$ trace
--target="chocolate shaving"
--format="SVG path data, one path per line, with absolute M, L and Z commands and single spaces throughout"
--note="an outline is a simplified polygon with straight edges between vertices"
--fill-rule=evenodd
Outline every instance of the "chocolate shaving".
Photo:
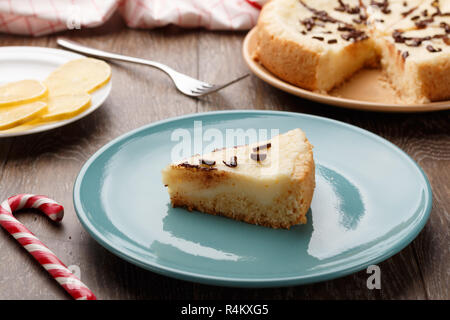
M 427 45 L 426 48 L 428 51 L 433 53 L 435 52 L 439 52 L 443 50 L 440 48 L 436 49 L 431 45 Z
M 252 153 L 250 156 L 252 160 L 259 161 L 257 162 L 262 161 L 264 161 L 266 159 L 267 155 L 268 154 L 262 153 L 263 154 L 259 153 Z
M 405 44 L 408 46 L 413 47 L 417 47 L 421 45 L 423 40 L 427 40 L 429 39 L 424 39 L 416 37 L 417 38 L 406 39 Z
M 404 33 L 398 30 L 395 30 L 392 34 L 392 36 L 395 42 L 398 43 L 404 43 L 405 41 L 405 39 L 402 34 Z
M 237 158 L 238 157 L 235 156 L 231 157 L 229 162 L 227 162 L 223 161 L 224 164 L 229 167 L 237 167 Z
M 211 166 L 215 165 L 216 162 L 213 160 L 199 159 L 199 163 L 203 165 L 206 165 Z
M 401 13 L 401 14 L 403 17 L 407 17 L 409 15 L 418 8 L 416 7 L 414 7 L 409 10 L 405 12 Z
M 299 21 L 306 27 L 307 31 L 311 31 L 315 25 L 315 22 L 313 18 L 309 18 Z
M 338 31 L 347 31 L 348 34 L 341 35 L 344 39 L 358 41 L 363 40 L 369 37 L 362 31 L 356 30 L 352 25 L 345 22 L 337 19 L 329 15 L 326 11 L 322 10 L 318 10 L 307 5 L 303 0 L 299 0 L 300 4 L 312 13 L 312 17 L 299 21 L 306 27 L 307 31 L 311 31 L 317 24 L 317 26 L 321 25 L 317 22 L 330 23 L 339 23 Z M 367 17 L 364 13 L 361 13 L 359 7 L 351 7 L 347 5 L 342 1 L 340 1 L 340 6 L 337 11 L 342 10 L 351 14 L 359 14 L 359 20 L 355 19 L 354 18 L 354 22 L 359 23 L 366 23 Z M 325 40 L 321 37 L 312 37 L 318 40 L 322 41 Z
M 450 25 L 444 22 L 441 22 L 440 25 L 441 28 L 445 28 L 444 29 L 446 33 L 450 33 Z
M 340 21 L 330 16 L 329 15 L 326 11 L 322 10 L 318 10 L 311 7 L 305 4 L 304 1 L 300 0 L 298 1 L 307 9 L 313 13 L 313 17 L 311 17 L 315 20 L 318 20 L 323 22 L 327 22 L 336 23 Z
M 370 5 L 377 7 L 381 10 L 382 13 L 387 14 L 391 13 L 391 11 L 389 8 L 389 4 L 388 0 L 379 1 L 371 0 Z
M 358 14 L 360 13 L 360 9 L 358 6 L 352 7 L 350 5 L 346 4 L 341 0 L 338 0 L 340 6 L 334 9 L 337 11 L 342 12 L 346 12 L 350 14 Z
M 263 145 L 258 146 L 253 148 L 253 151 L 256 152 L 262 150 L 269 149 L 271 147 L 271 143 L 269 143 L 271 142 L 267 143 Z
M 408 51 L 404 51 L 406 52 L 403 52 L 401 56 L 402 56 L 403 60 L 407 60 L 405 59 L 409 56 L 409 52 Z
M 199 165 L 191 164 L 187 162 L 185 162 L 178 165 L 180 167 L 191 168 L 203 171 L 208 171 L 217 170 L 217 168 L 213 167 L 204 167 Z
M 340 24 L 337 29 L 339 31 L 352 31 L 357 30 L 351 26 L 352 25 L 344 24 Z
M 433 17 L 428 19 L 417 21 L 416 20 L 415 24 L 418 29 L 422 29 L 428 27 L 426 26 L 434 21 L 434 18 Z
M 354 29 L 354 30 L 351 31 L 345 34 L 342 34 L 341 37 L 345 40 L 349 41 L 350 40 L 357 41 L 361 41 L 369 38 L 368 37 L 363 31 L 362 31 Z
M 328 39 L 328 44 L 334 44 L 338 42 L 337 39 L 330 39 L 329 41 Z
M 442 38 L 445 43 L 447 38 L 446 34 L 439 34 L 431 36 L 421 37 L 407 37 L 403 36 L 403 32 L 398 30 L 395 30 L 392 34 L 393 40 L 397 43 L 403 43 L 408 46 L 413 47 L 417 47 L 421 45 L 423 41 L 427 41 L 433 39 L 438 39 Z

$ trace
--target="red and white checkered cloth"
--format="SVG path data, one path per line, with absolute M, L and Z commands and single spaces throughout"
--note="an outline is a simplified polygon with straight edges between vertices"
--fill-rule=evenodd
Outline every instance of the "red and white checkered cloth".
M 27 35 L 38 36 L 68 29 L 76 29 L 94 27 L 103 24 L 115 11 L 119 11 L 129 27 L 138 28 L 152 28 L 173 24 L 183 27 L 202 27 L 214 30 L 245 30 L 255 26 L 261 5 L 267 0 L 0 0 L 0 32 Z

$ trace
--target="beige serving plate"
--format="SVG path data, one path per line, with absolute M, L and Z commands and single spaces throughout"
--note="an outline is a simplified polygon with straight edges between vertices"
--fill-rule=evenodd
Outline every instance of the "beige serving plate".
M 389 112 L 422 112 L 444 110 L 450 110 L 450 100 L 446 101 L 434 102 L 426 104 L 403 104 L 399 103 L 394 91 L 389 85 L 383 77 L 381 70 L 367 69 L 361 71 L 356 74 L 349 80 L 338 88 L 327 94 L 321 94 L 297 87 L 286 82 L 278 78 L 253 59 L 253 55 L 256 48 L 256 31 L 254 27 L 244 39 L 243 50 L 244 59 L 250 69 L 257 77 L 279 89 L 304 98 L 326 104 L 353 109 Z

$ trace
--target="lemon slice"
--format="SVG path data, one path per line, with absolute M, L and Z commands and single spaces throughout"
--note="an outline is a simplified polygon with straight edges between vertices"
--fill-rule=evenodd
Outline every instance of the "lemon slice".
M 108 82 L 111 76 L 111 69 L 109 65 L 103 61 L 91 58 L 83 58 L 80 59 L 69 61 L 58 68 L 49 75 L 44 82 L 48 88 L 51 95 L 57 96 L 65 94 L 90 93 L 101 87 Z
M 77 115 L 85 110 L 90 106 L 91 98 L 90 94 L 84 93 L 78 94 L 69 94 L 58 96 L 49 96 L 47 99 L 48 109 L 47 113 L 43 114 L 39 119 L 39 121 L 54 121 L 68 119 L 73 117 Z
M 31 102 L 35 100 L 39 99 L 47 94 L 47 89 L 45 85 L 41 82 L 36 80 L 20 80 L 22 81 L 11 82 L 4 85 L 0 86 L 0 107 L 10 106 L 20 104 Z
M 0 108 L 0 130 L 4 130 L 20 125 L 24 123 L 32 120 L 39 117 L 47 111 L 47 103 L 40 101 L 38 101 L 16 106 Z

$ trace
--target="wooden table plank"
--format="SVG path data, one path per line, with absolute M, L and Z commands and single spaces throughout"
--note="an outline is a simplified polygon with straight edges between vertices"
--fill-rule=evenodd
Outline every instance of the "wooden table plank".
M 450 114 L 446 112 L 423 114 L 387 114 L 353 111 L 322 105 L 292 96 L 273 88 L 252 76 L 218 93 L 197 100 L 186 97 L 177 92 L 166 75 L 150 68 L 123 63 L 113 63 L 113 91 L 103 106 L 85 119 L 59 129 L 30 136 L 0 140 L 0 195 L 2 199 L 19 192 L 44 193 L 65 204 L 66 212 L 64 223 L 58 227 L 48 222 L 44 216 L 26 213 L 20 214 L 19 218 L 67 264 L 75 264 L 81 267 L 81 277 L 101 299 L 180 299 L 184 298 L 281 299 L 412 299 L 436 298 L 448 299 L 450 255 L 448 251 L 449 199 L 450 136 L 449 132 Z M 164 277 L 139 268 L 114 256 L 95 242 L 81 226 L 76 217 L 72 203 L 72 189 L 75 178 L 84 162 L 100 147 L 112 139 L 130 130 L 158 120 L 188 113 L 230 109 L 263 109 L 302 112 L 324 116 L 354 124 L 380 135 L 402 148 L 419 163 L 427 174 L 433 187 L 434 203 L 430 221 L 416 240 L 399 254 L 380 264 L 382 275 L 382 290 L 368 290 L 366 284 L 367 274 L 363 271 L 347 277 L 317 284 L 284 288 L 254 289 L 239 289 L 201 285 Z M 148 31 L 126 29 L 115 19 L 102 28 L 63 33 L 69 38 L 98 48 L 151 59 L 165 63 L 180 71 L 209 82 L 220 83 L 249 72 L 241 56 L 241 47 L 244 33 L 212 32 L 201 30 L 183 30 L 172 27 Z M 0 299 L 16 299 L 69 298 L 7 233 L 2 231 L 0 235 L 0 273 Z M 40 38 L 31 38 L 0 35 L 0 45 L 31 45 L 56 47 L 54 35 Z

